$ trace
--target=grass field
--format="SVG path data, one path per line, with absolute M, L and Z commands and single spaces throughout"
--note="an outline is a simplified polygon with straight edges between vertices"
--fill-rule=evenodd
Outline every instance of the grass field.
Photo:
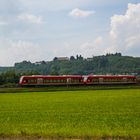
M 34 137 L 38 136 L 45 137 L 65 137 L 69 138 L 73 137 L 80 138 L 86 138 L 91 137 L 95 138 L 108 137 L 140 138 L 140 89 L 127 89 L 115 90 L 101 90 L 69 91 L 43 92 L 36 92 L 14 93 L 0 93 L 0 137 L 20 137 L 29 136 Z

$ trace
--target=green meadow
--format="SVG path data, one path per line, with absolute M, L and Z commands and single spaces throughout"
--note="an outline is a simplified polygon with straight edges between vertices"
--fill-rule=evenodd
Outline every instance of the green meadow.
M 140 138 L 140 89 L 113 89 L 111 90 L 83 90 L 75 91 L 37 92 L 10 93 L 0 93 L 0 137 L 24 137 L 28 136 L 33 137 L 40 137 L 47 138 L 51 137 L 58 138 L 58 137 L 65 138 L 111 138 L 117 137 L 124 138 Z

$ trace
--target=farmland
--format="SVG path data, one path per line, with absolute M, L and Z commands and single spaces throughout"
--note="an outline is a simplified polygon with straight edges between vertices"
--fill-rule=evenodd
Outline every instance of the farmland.
M 33 137 L 40 137 L 44 138 L 52 137 L 56 138 L 60 137 L 65 138 L 85 138 L 89 137 L 98 138 L 114 137 L 129 138 L 140 138 L 140 89 L 111 89 L 109 90 L 88 90 L 66 91 L 60 91 L 52 92 L 54 91 L 42 92 L 36 92 L 8 93 L 0 93 L 0 137 L 24 137 L 28 136 Z

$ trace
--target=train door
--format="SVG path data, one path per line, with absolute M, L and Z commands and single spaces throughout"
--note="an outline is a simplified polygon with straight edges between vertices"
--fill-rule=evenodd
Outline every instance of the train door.
M 127 78 L 123 78 L 123 82 L 126 83 L 127 82 Z
M 71 84 L 72 83 L 72 79 L 71 78 L 67 78 L 67 84 Z
M 84 83 L 88 83 L 88 76 L 84 76 L 83 79 Z
M 43 78 L 38 78 L 37 80 L 37 84 L 43 84 Z
M 103 80 L 103 78 L 99 78 L 99 83 L 103 83 L 104 78 Z

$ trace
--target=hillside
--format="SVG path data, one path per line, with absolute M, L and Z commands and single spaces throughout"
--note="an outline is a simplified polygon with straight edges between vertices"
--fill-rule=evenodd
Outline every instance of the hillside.
M 140 74 L 140 57 L 121 56 L 120 52 L 115 54 L 108 54 L 105 56 L 96 56 L 92 58 L 90 58 L 84 59 L 81 55 L 76 57 L 72 56 L 68 59 L 63 58 L 65 59 L 54 58 L 54 60 L 52 61 L 47 62 L 43 61 L 37 63 L 33 63 L 25 61 L 24 61 L 20 63 L 16 63 L 14 67 L 15 71 L 19 73 L 31 72 L 40 74 L 53 75 L 73 75 L 71 74 L 78 75 L 98 74 L 131 74 L 135 73 Z
M 14 67 L 0 67 L 0 71 L 1 73 L 4 72 L 11 70 L 15 70 L 16 73 L 31 73 L 35 74 L 54 75 L 79 75 L 98 74 L 140 74 L 140 57 L 137 57 L 123 56 L 119 53 L 115 53 L 117 54 L 109 54 L 101 56 L 97 56 L 90 58 L 84 59 L 81 55 L 79 56 L 77 55 L 76 57 L 72 56 L 70 58 L 64 57 L 59 58 L 55 57 L 52 61 L 44 61 L 33 63 L 32 63 L 29 61 L 24 61 L 19 63 L 15 63 Z

